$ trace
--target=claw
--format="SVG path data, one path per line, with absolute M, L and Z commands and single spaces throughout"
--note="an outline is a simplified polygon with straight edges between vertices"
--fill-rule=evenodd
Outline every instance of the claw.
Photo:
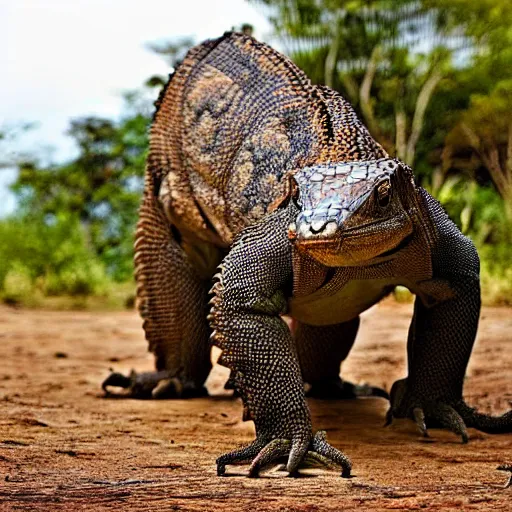
M 466 425 L 487 433 L 508 433 L 512 432 L 512 410 L 500 416 L 492 416 L 480 413 L 463 402 L 464 401 L 460 401 L 454 405 L 461 415 Z
M 125 388 L 125 389 L 130 387 L 132 383 L 131 377 L 127 377 L 117 372 L 113 372 L 103 381 L 102 386 L 103 391 L 107 394 L 110 394 L 110 391 L 107 389 L 109 386 Z
M 180 380 L 176 378 L 172 378 L 168 379 L 163 379 L 158 382 L 151 392 L 152 397 L 156 399 L 160 398 L 164 398 L 170 396 L 181 396 L 183 393 L 183 386 Z
M 420 432 L 423 436 L 424 437 L 429 437 L 425 421 L 425 415 L 423 409 L 417 407 L 413 409 L 413 414 L 414 420 Z
M 310 442 L 310 438 L 295 440 L 292 445 L 289 456 L 287 466 L 286 468 L 290 475 L 296 474 L 299 466 L 303 459 L 308 449 Z
M 512 487 L 512 464 L 504 464 L 497 467 L 497 470 L 506 471 L 510 472 L 510 475 L 508 481 L 505 485 L 504 487 L 505 489 L 511 487 Z
M 102 387 L 107 396 L 114 396 L 126 398 L 144 399 L 175 398 L 189 398 L 207 396 L 207 390 L 202 386 L 198 386 L 191 382 L 183 380 L 174 376 L 168 371 L 159 371 L 138 373 L 133 370 L 128 377 L 118 373 L 113 373 L 103 382 Z M 129 390 L 123 393 L 115 394 L 108 389 L 110 387 L 120 387 Z
M 483 431 L 492 433 L 512 431 L 512 410 L 498 417 L 488 416 L 477 412 L 465 404 L 464 400 L 442 402 L 442 399 L 426 399 L 417 395 L 409 390 L 407 379 L 400 379 L 394 383 L 391 389 L 391 406 L 386 415 L 386 426 L 390 423 L 394 417 L 412 417 L 421 433 L 428 438 L 427 425 L 444 427 L 461 437 L 463 444 L 467 443 L 469 439 L 466 427 L 473 427 Z
M 432 417 L 440 422 L 442 426 L 461 436 L 463 444 L 466 444 L 469 439 L 464 421 L 457 411 L 452 407 L 445 404 L 439 403 L 431 412 Z
M 352 463 L 348 457 L 340 451 L 328 444 L 326 438 L 326 431 L 318 431 L 314 437 L 312 443 L 312 447 L 314 451 L 332 461 L 343 468 L 341 475 L 344 478 L 349 478 L 351 474 Z
M 290 450 L 290 441 L 283 439 L 275 439 L 265 446 L 256 457 L 251 464 L 249 472 L 249 477 L 253 478 L 259 476 L 259 471 L 264 467 L 277 459 L 286 455 Z
M 384 427 L 387 427 L 392 424 L 394 416 L 393 415 L 393 408 L 390 406 L 387 411 L 385 420 Z
M 288 456 L 288 462 L 286 468 L 290 476 L 297 476 L 298 468 L 304 464 L 312 466 L 322 466 L 332 467 L 336 465 L 342 468 L 341 476 L 346 478 L 350 477 L 352 464 L 344 454 L 327 443 L 325 432 L 319 431 L 310 442 L 307 438 L 300 438 L 293 441 L 285 439 L 275 439 L 268 443 L 257 439 L 249 446 L 223 455 L 217 459 L 217 476 L 225 476 L 226 466 L 230 464 L 242 464 L 252 460 L 249 472 L 249 477 L 257 477 L 263 468 L 283 457 Z
M 216 461 L 217 469 L 217 476 L 225 476 L 226 466 L 230 464 L 242 464 L 245 462 L 250 461 L 253 457 L 257 456 L 260 451 L 265 446 L 263 442 L 257 439 L 254 442 L 247 446 L 238 450 L 233 451 L 220 456 Z
M 335 466 L 335 463 L 324 456 L 312 451 L 308 451 L 304 457 L 302 466 L 305 467 L 319 467 L 317 466 L 332 468 Z

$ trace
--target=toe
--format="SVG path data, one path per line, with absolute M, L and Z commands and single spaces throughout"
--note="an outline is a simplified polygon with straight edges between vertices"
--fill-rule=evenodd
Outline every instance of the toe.
M 296 439 L 293 441 L 288 459 L 287 467 L 286 468 L 290 475 L 294 475 L 298 470 L 299 466 L 303 459 L 307 451 L 310 444 L 310 440 L 309 436 L 304 438 Z
M 416 424 L 420 432 L 423 436 L 424 437 L 429 437 L 428 432 L 426 427 L 425 416 L 423 409 L 417 407 L 413 409 L 413 417 Z
M 332 461 L 342 468 L 342 477 L 346 478 L 350 477 L 352 464 L 349 458 L 344 454 L 329 444 L 326 439 L 326 433 L 323 431 L 318 431 L 312 442 L 312 447 L 314 451 Z
M 291 441 L 283 439 L 275 439 L 265 446 L 254 459 L 250 467 L 249 474 L 250 477 L 257 477 L 261 469 L 278 459 L 288 454 L 290 450 Z
M 452 407 L 446 404 L 438 403 L 433 409 L 430 415 L 436 420 L 440 422 L 443 427 L 447 428 L 456 434 L 460 436 L 464 444 L 468 442 L 468 435 L 464 421 L 457 411 Z
M 130 387 L 132 382 L 131 378 L 123 375 L 117 372 L 113 372 L 103 381 L 102 386 L 103 390 L 107 395 L 111 393 L 108 387 L 120 387 L 125 389 Z
M 265 447 L 265 443 L 257 438 L 253 443 L 243 448 L 222 455 L 216 460 L 217 468 L 217 475 L 222 476 L 225 474 L 226 466 L 232 464 L 242 464 L 251 460 L 258 455 L 259 452 Z

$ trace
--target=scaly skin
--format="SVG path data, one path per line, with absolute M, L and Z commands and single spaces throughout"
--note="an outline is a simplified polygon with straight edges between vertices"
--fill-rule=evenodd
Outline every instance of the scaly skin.
M 443 425 L 467 440 L 466 426 L 489 432 L 512 432 L 512 412 L 496 418 L 474 412 L 462 399 L 463 379 L 476 335 L 480 307 L 479 260 L 473 245 L 448 218 L 438 203 L 414 183 L 412 171 L 402 162 L 390 158 L 359 121 L 349 104 L 331 89 L 316 86 L 288 59 L 248 36 L 229 34 L 191 50 L 160 96 L 151 133 L 145 191 L 136 236 L 136 270 L 139 304 L 150 349 L 156 354 L 158 373 L 123 377 L 115 373 L 104 384 L 129 388 L 128 396 L 162 397 L 201 396 L 209 367 L 207 337 L 223 351 L 219 362 L 232 370 L 229 384 L 243 399 L 245 420 L 254 420 L 257 438 L 250 446 L 221 456 L 217 461 L 218 474 L 224 474 L 228 464 L 250 463 L 250 477 L 282 456 L 288 457 L 287 470 L 294 475 L 305 460 L 340 465 L 344 476 L 350 476 L 351 463 L 345 455 L 328 444 L 322 432 L 313 433 L 304 391 L 304 381 L 311 383 L 313 397 L 352 397 L 362 391 L 339 380 L 339 368 L 356 338 L 360 314 L 391 292 L 396 285 L 406 286 L 417 295 L 408 341 L 409 375 L 392 386 L 388 423 L 396 417 L 412 418 L 425 435 L 429 424 Z M 206 291 L 213 278 L 211 309 L 206 325 Z M 293 335 L 281 316 L 290 315 L 298 326 Z

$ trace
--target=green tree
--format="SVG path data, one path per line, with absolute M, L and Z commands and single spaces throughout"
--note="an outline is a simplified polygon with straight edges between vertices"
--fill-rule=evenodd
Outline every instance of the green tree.
M 444 169 L 460 169 L 481 182 L 485 182 L 489 178 L 504 201 L 508 218 L 512 221 L 512 45 L 512 11 L 508 1 L 499 0 L 491 2 L 487 0 L 476 3 L 453 0 L 448 11 L 450 23 L 464 25 L 466 33 L 474 39 L 475 45 L 466 73 L 460 84 L 468 93 L 468 103 L 466 108 L 460 110 L 447 136 L 443 153 Z
M 147 143 L 148 117 L 140 111 L 117 122 L 106 119 L 91 117 L 73 120 L 68 132 L 78 147 L 78 156 L 67 163 L 42 166 L 30 161 L 20 163 L 18 178 L 11 188 L 17 196 L 19 204 L 19 215 L 30 221 L 41 219 L 51 225 L 59 215 L 78 219 L 84 231 L 88 245 L 103 261 L 110 275 L 117 280 L 122 280 L 131 275 L 131 240 L 141 193 Z
M 264 4 L 277 36 L 293 58 L 311 77 L 315 83 L 323 83 L 341 91 L 359 111 L 370 131 L 388 150 L 412 165 L 415 161 L 417 147 L 425 122 L 425 116 L 434 92 L 449 69 L 450 57 L 454 47 L 452 30 L 443 21 L 437 8 L 425 9 L 421 2 L 409 0 L 359 0 L 259 0 L 259 5 Z
M 498 192 L 505 202 L 508 217 L 512 221 L 512 80 L 506 80 L 498 83 L 488 95 L 476 94 L 471 97 L 470 108 L 461 114 L 459 123 L 452 129 L 446 140 L 447 144 L 444 153 L 444 163 L 446 167 L 461 165 L 467 168 L 473 169 L 473 175 L 481 164 L 485 167 Z

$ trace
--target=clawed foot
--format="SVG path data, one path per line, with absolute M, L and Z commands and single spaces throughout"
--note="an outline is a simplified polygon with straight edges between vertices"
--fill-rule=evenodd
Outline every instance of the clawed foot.
M 310 441 L 299 440 L 291 441 L 287 439 L 275 439 L 268 442 L 258 438 L 249 446 L 220 456 L 217 460 L 217 475 L 224 476 L 227 465 L 234 465 L 250 463 L 249 476 L 254 477 L 259 476 L 260 471 L 271 464 L 277 462 L 281 459 L 287 457 L 286 469 L 292 477 L 296 475 L 300 466 L 305 464 L 320 465 L 329 467 L 338 466 L 342 468 L 341 476 L 345 478 L 350 477 L 352 464 L 347 456 L 330 445 L 326 440 L 326 435 L 324 431 L 319 431 Z
M 309 397 L 324 399 L 354 399 L 364 397 L 380 397 L 389 399 L 389 394 L 383 389 L 376 387 L 370 386 L 366 384 L 358 385 L 345 381 L 338 377 L 315 381 L 306 395 Z
M 202 386 L 197 387 L 176 377 L 172 377 L 168 371 L 136 373 L 133 369 L 128 377 L 114 371 L 102 384 L 102 388 L 105 392 L 105 397 L 118 397 L 144 399 L 189 398 L 207 396 L 207 390 Z M 121 393 L 114 393 L 109 389 L 112 387 L 123 388 L 125 391 Z
M 504 487 L 506 489 L 510 487 L 512 487 L 512 464 L 504 464 L 497 467 L 498 470 L 509 472 L 508 480 L 506 483 Z
M 407 379 L 401 379 L 393 384 L 390 395 L 390 407 L 386 416 L 386 426 L 390 424 L 394 418 L 408 418 L 413 419 L 420 432 L 424 437 L 428 437 L 427 426 L 440 426 L 448 429 L 460 437 L 463 443 L 468 443 L 467 426 L 489 433 L 499 433 L 512 432 L 512 410 L 498 417 L 481 414 L 472 409 L 462 400 L 455 401 L 448 403 L 419 398 L 409 391 L 407 384 Z

